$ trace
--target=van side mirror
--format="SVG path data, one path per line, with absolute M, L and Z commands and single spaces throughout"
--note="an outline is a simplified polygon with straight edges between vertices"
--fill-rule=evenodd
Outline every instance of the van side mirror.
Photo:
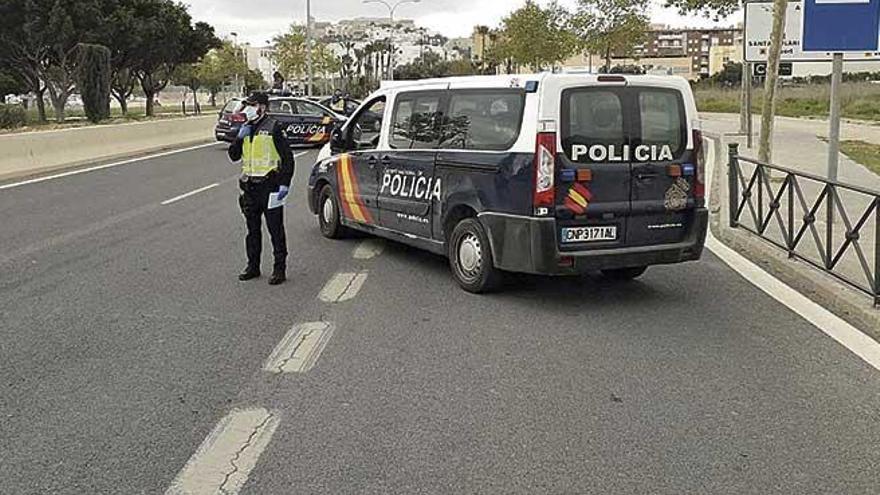
M 344 134 L 341 125 L 336 124 L 331 132 L 330 143 L 331 152 L 336 153 L 340 153 L 346 151 L 346 144 Z

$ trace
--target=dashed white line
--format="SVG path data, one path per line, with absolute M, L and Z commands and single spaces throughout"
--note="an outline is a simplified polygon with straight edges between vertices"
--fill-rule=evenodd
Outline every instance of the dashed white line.
M 383 252 L 384 248 L 384 243 L 377 239 L 367 239 L 359 243 L 353 253 L 353 258 L 360 260 L 366 260 L 374 258 Z
M 264 408 L 234 410 L 220 421 L 180 472 L 165 493 L 169 495 L 183 495 L 234 494 L 238 493 L 247 480 L 259 457 L 268 445 L 280 421 L 276 414 Z
M 214 188 L 220 185 L 220 183 L 214 183 L 209 185 L 186 193 L 164 201 L 160 204 L 164 206 L 168 205 L 189 197 L 197 194 Z
M 294 326 L 290 329 L 282 340 L 276 347 L 264 364 L 263 370 L 272 373 L 302 373 L 307 372 L 313 368 L 333 333 L 333 325 L 327 322 L 311 322 Z
M 355 273 L 336 273 L 333 278 L 329 280 L 318 295 L 319 300 L 331 303 L 336 303 L 346 301 L 353 298 L 357 295 L 364 283 L 367 277 L 367 271 L 363 271 Z
M 102 165 L 74 170 L 56 174 L 3 185 L 0 185 L 0 190 L 8 189 L 30 184 L 38 183 L 64 177 L 86 173 L 138 162 L 172 155 L 204 148 L 218 145 L 213 142 L 204 144 L 145 156 Z

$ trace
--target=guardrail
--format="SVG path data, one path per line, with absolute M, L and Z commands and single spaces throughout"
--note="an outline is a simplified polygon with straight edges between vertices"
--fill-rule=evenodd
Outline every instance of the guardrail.
M 787 251 L 789 257 L 803 261 L 872 297 L 875 307 L 880 306 L 880 191 L 841 182 L 740 156 L 738 144 L 730 144 L 729 149 L 729 223 L 732 228 L 741 228 L 754 234 Z M 846 255 L 851 262 L 853 255 L 858 261 L 858 267 L 851 263 L 844 267 L 842 261 Z M 859 212 L 858 217 L 852 216 L 852 212 Z M 859 280 L 858 271 L 865 279 Z M 824 212 L 824 227 L 821 218 Z M 847 201 L 841 200 L 845 194 Z

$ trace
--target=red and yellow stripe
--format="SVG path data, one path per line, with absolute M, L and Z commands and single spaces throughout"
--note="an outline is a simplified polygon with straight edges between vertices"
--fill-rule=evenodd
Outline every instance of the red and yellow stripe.
M 564 201 L 564 205 L 575 213 L 578 214 L 584 214 L 590 202 L 593 198 L 592 193 L 583 185 L 579 183 L 574 183 L 570 189 Z
M 348 218 L 361 223 L 374 224 L 371 214 L 362 201 L 360 194 L 356 176 L 354 172 L 350 154 L 342 154 L 337 165 L 337 179 L 341 200 L 344 215 Z

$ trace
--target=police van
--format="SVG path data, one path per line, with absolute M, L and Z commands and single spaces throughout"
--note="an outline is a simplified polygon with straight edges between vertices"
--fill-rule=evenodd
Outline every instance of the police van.
M 530 75 L 478 76 L 388 83 L 365 100 L 344 125 L 334 133 L 310 173 L 309 204 L 324 237 L 340 238 L 350 229 L 371 233 L 447 256 L 455 279 L 465 290 L 478 293 L 497 287 L 503 272 L 560 275 L 599 271 L 610 279 L 623 280 L 639 277 L 649 266 L 698 260 L 702 252 L 709 218 L 705 205 L 702 142 L 694 99 L 688 82 L 682 78 L 620 75 L 538 74 Z M 381 126 L 362 126 L 359 121 L 376 113 L 382 116 Z

